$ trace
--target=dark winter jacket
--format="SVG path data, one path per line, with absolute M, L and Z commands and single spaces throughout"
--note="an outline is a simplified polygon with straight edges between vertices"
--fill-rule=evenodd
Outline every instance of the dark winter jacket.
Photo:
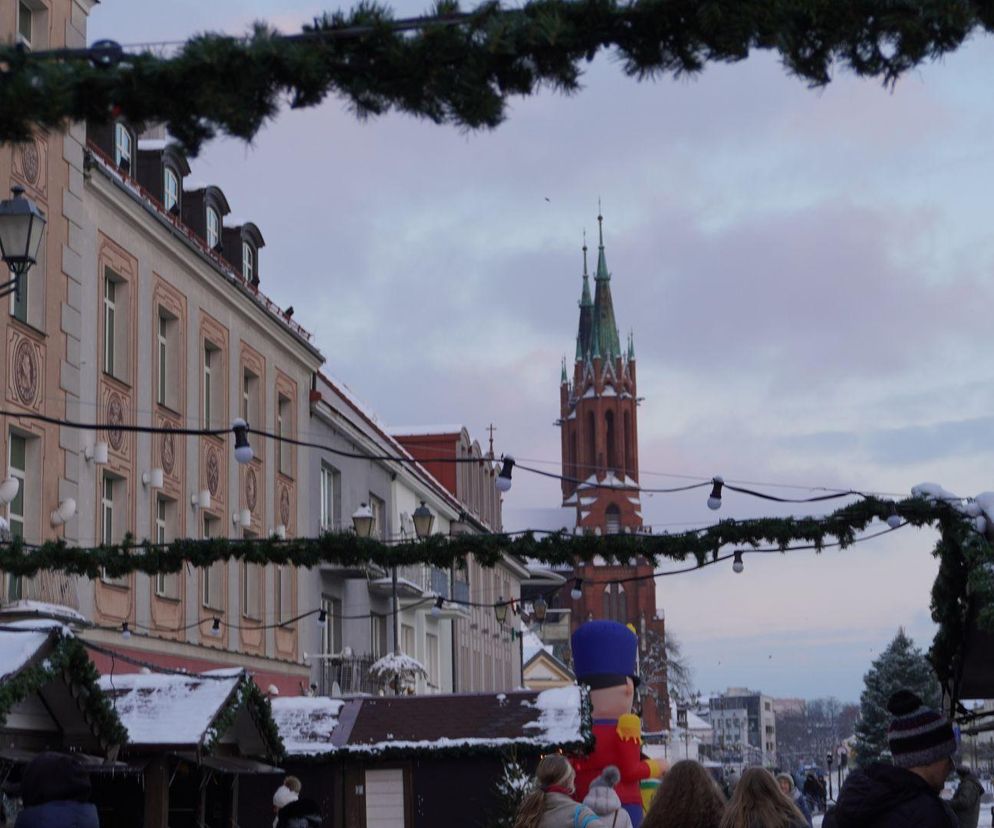
M 14 828 L 99 828 L 98 814 L 95 804 L 72 801 L 51 801 L 43 804 L 28 807 L 19 812 Z
M 958 819 L 960 828 L 977 828 L 979 820 L 980 804 L 984 789 L 982 785 L 975 775 L 967 771 L 960 773 L 961 780 L 949 805 Z
M 320 808 L 312 799 L 299 799 L 287 804 L 278 811 L 277 828 L 319 828 L 322 823 Z
M 958 828 L 957 820 L 947 804 L 936 794 L 922 778 L 908 770 L 890 765 L 874 764 L 865 769 L 851 773 L 844 784 L 838 797 L 836 806 L 828 812 L 823 822 L 823 828 Z

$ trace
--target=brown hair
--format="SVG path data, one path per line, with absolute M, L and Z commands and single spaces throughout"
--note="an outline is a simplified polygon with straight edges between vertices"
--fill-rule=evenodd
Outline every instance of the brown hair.
M 725 809 L 725 798 L 712 777 L 698 762 L 691 760 L 681 760 L 674 764 L 665 774 L 642 823 L 642 828 L 718 828 Z
M 558 785 L 572 790 L 575 772 L 568 760 L 560 754 L 551 754 L 542 758 L 536 770 L 536 788 L 526 795 L 519 808 L 513 828 L 538 828 L 544 812 L 545 786 Z
M 286 777 L 283 784 L 290 790 L 299 794 L 302 786 L 300 780 L 296 777 L 291 775 Z
M 791 828 L 796 825 L 806 825 L 806 821 L 794 803 L 782 793 L 773 775 L 767 770 L 755 766 L 744 770 L 736 786 L 724 816 L 720 824 L 720 828 L 751 828 L 751 826 L 763 826 L 763 828 Z

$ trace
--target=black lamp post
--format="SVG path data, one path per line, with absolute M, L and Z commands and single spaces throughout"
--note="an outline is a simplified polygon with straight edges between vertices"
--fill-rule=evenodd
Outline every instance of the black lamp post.
M 837 781 L 837 789 L 839 793 L 841 793 L 842 781 L 842 771 L 847 767 L 848 755 L 845 750 L 840 750 L 839 755 L 839 759 L 837 769 L 838 778 Z
M 32 265 L 36 263 L 46 219 L 43 212 L 32 202 L 23 195 L 23 188 L 16 186 L 12 188 L 13 198 L 0 202 L 0 257 L 7 265 L 13 275 L 12 279 L 5 283 L 0 284 L 0 296 L 15 293 L 15 299 L 19 301 L 23 278 Z

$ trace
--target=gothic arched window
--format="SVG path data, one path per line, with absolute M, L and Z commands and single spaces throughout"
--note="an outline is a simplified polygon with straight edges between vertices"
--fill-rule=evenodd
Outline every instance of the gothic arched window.
M 621 517 L 619 507 L 614 504 L 610 504 L 607 508 L 605 513 L 606 519 L 606 530 L 607 534 L 618 534 L 621 530 Z
M 618 468 L 618 456 L 616 441 L 616 433 L 614 411 L 607 411 L 605 415 L 607 454 L 607 468 L 612 471 L 617 472 Z

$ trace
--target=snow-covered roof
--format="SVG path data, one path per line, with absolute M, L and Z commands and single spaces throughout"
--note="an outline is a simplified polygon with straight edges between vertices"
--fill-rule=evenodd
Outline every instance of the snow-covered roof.
M 206 189 L 208 185 L 207 183 L 200 180 L 186 178 L 183 182 L 183 192 L 193 192 Z
M 201 745 L 210 740 L 212 723 L 241 681 L 246 680 L 246 672 L 240 668 L 227 668 L 199 674 L 182 675 L 150 673 L 107 675 L 101 676 L 99 686 L 112 700 L 118 715 L 128 731 L 132 743 L 138 745 Z
M 230 214 L 227 215 L 222 218 L 222 225 L 224 228 L 233 229 L 239 228 L 249 221 L 240 217 L 235 217 Z
M 387 433 L 393 436 L 427 436 L 457 434 L 463 430 L 463 426 L 459 424 L 450 424 L 446 425 L 421 425 L 399 426 L 390 426 L 386 428 Z
M 165 149 L 169 142 L 167 139 L 161 138 L 140 138 L 138 141 L 138 150 L 156 151 L 160 151 Z
M 687 730 L 691 732 L 700 731 L 712 730 L 711 724 L 706 721 L 691 710 L 687 709 Z M 670 719 L 671 723 L 671 727 L 674 731 L 683 729 L 677 727 L 677 702 L 671 698 L 670 701 L 670 710 L 671 714 Z
M 525 630 L 522 634 L 522 657 L 523 663 L 526 663 L 539 652 L 543 650 L 551 654 L 554 649 L 549 645 L 544 644 L 538 635 L 533 630 Z
M 8 678 L 21 670 L 33 659 L 42 647 L 48 643 L 51 635 L 51 627 L 27 631 L 19 631 L 8 629 L 0 630 L 0 685 Z
M 13 616 L 34 615 L 80 623 L 83 624 L 88 623 L 86 617 L 78 611 L 68 606 L 32 600 L 19 600 L 4 604 L 0 612 L 0 624 L 4 623 L 4 617 Z
M 271 700 L 272 713 L 288 756 L 312 756 L 330 753 L 334 750 L 332 736 L 338 726 L 340 714 L 345 703 L 341 700 L 324 697 L 278 697 Z

